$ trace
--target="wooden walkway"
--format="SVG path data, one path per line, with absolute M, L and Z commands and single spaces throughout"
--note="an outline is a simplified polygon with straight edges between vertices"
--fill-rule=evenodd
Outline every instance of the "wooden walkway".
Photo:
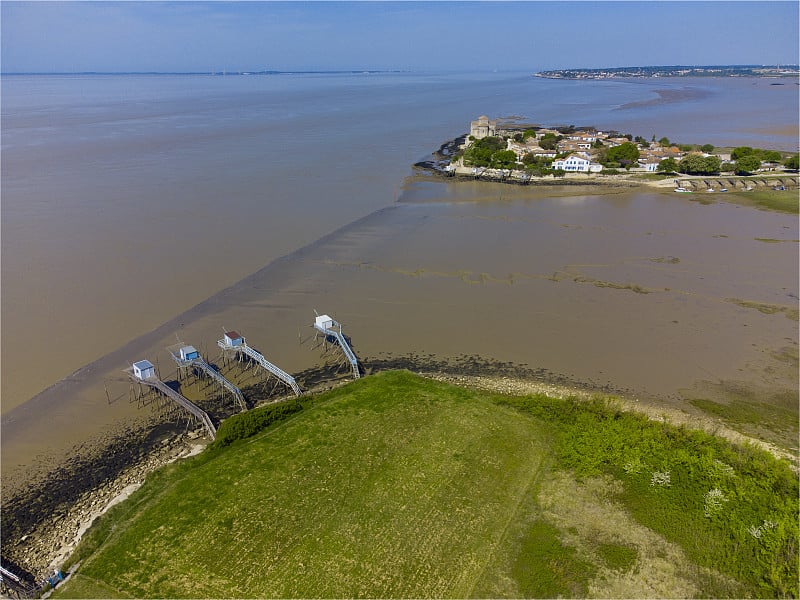
M 173 401 L 179 406 L 189 413 L 204 426 L 211 439 L 214 440 L 216 435 L 216 429 L 207 413 L 190 401 L 167 385 L 155 376 L 143 379 L 140 379 L 129 373 L 134 382 L 145 385 L 154 389 Z
M 225 352 L 229 352 L 238 353 L 249 357 L 259 366 L 283 382 L 291 388 L 296 396 L 300 396 L 303 392 L 292 376 L 267 360 L 261 353 L 249 346 L 244 342 L 235 346 L 228 345 L 224 339 L 217 342 L 219 347 Z
M 227 390 L 234 396 L 242 411 L 246 411 L 247 409 L 243 395 L 239 388 L 229 381 L 203 359 L 202 358 L 198 358 L 191 361 L 191 366 L 195 367 L 201 370 Z
M 315 323 L 314 326 L 317 330 L 327 336 L 332 336 L 337 342 L 351 366 L 353 374 L 355 379 L 359 379 L 360 375 L 357 358 L 342 333 L 342 329 L 341 324 L 334 320 L 332 320 L 334 329 L 324 327 Z M 338 326 L 338 330 L 334 328 Z
M 240 407 L 242 411 L 246 411 L 247 407 L 241 390 L 231 382 L 226 379 L 222 374 L 209 364 L 199 355 L 195 358 L 184 360 L 180 351 L 184 344 L 180 343 L 167 349 L 179 368 L 183 369 L 196 368 L 202 372 L 213 380 L 232 395 Z

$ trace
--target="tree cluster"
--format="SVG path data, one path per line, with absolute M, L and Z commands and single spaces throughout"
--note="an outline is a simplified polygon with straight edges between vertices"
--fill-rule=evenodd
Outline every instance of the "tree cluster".
M 549 150 L 555 150 L 559 142 L 563 139 L 563 136 L 558 136 L 548 131 L 539 141 L 539 145 L 542 149 Z
M 553 159 L 548 157 L 538 156 L 532 153 L 528 153 L 523 156 L 522 161 L 525 166 L 527 172 L 536 176 L 543 176 L 555 173 L 551 167 Z
M 782 155 L 779 151 L 755 148 L 744 146 L 734 148 L 731 154 L 731 158 L 736 161 L 746 156 L 752 156 L 763 162 L 780 162 L 782 159 Z
M 735 173 L 741 175 L 751 174 L 761 167 L 762 162 L 769 162 L 780 163 L 783 158 L 782 154 L 777 151 L 742 146 L 734 148 L 731 154 L 731 158 L 735 161 L 734 166 Z
M 679 167 L 678 161 L 673 158 L 667 158 L 660 161 L 657 167 L 657 172 L 668 173 L 675 173 L 679 171 Z
M 516 163 L 516 154 L 510 150 L 506 150 L 506 142 L 502 138 L 490 136 L 475 141 L 464 153 L 464 164 L 470 166 L 496 168 L 506 169 L 513 168 Z
M 606 164 L 610 166 L 610 163 L 615 163 L 621 166 L 629 169 L 631 166 L 635 165 L 641 155 L 638 148 L 633 142 L 627 142 L 617 146 L 610 148 L 605 152 Z
M 532 128 L 529 128 L 520 133 L 516 133 L 513 137 L 514 141 L 522 143 L 526 141 L 530 138 L 536 136 L 536 130 Z
M 679 162 L 678 169 L 681 173 L 707 175 L 716 174 L 720 173 L 721 161 L 717 156 L 704 156 L 700 154 L 689 154 Z

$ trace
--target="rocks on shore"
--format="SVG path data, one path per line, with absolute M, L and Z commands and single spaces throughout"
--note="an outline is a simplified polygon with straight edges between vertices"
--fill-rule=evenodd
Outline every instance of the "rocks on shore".
M 53 508 L 52 512 L 33 525 L 26 533 L 15 540 L 4 535 L 3 557 L 20 565 L 40 580 L 61 566 L 97 517 L 104 513 L 108 508 L 126 497 L 141 485 L 148 474 L 179 458 L 196 453 L 205 446 L 194 442 L 188 434 L 161 441 L 149 452 L 142 455 L 136 454 L 137 459 L 120 471 L 116 477 L 105 481 L 93 489 L 84 489 L 77 499 L 67 505 L 63 503 Z M 4 514 L 4 520 L 15 518 L 14 502 L 10 502 L 10 514 Z M 80 485 L 80 476 L 76 473 L 71 485 Z M 16 500 L 23 503 L 27 493 Z M 31 488 L 30 493 L 38 492 Z

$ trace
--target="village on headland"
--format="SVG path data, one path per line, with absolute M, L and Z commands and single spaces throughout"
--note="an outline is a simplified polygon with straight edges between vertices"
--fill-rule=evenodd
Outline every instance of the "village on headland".
M 661 187 L 676 187 L 676 191 L 693 191 L 683 187 L 684 179 L 705 178 L 703 190 L 727 192 L 726 184 L 746 190 L 755 186 L 768 186 L 778 190 L 798 186 L 798 153 L 748 147 L 718 148 L 710 144 L 677 144 L 665 137 L 648 139 L 614 131 L 600 131 L 593 127 L 558 126 L 548 127 L 521 122 L 521 118 L 491 119 L 483 114 L 470 123 L 469 133 L 443 145 L 434 155 L 435 161 L 416 164 L 444 175 L 522 184 L 533 183 L 585 183 L 622 182 L 647 183 Z M 701 189 L 689 183 L 686 188 Z M 717 183 L 710 183 L 708 178 L 714 178 Z
M 609 67 L 596 69 L 584 68 L 549 70 L 535 73 L 536 77 L 556 79 L 602 79 L 625 78 L 692 77 L 758 77 L 779 78 L 790 77 L 797 78 L 800 74 L 800 67 L 796 65 L 730 65 L 696 66 L 675 65 L 670 66 Z

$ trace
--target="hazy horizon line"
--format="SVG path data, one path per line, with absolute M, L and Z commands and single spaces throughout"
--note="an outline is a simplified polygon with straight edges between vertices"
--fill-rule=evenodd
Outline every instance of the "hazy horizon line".
M 400 68 L 349 68 L 327 69 L 270 69 L 254 70 L 250 69 L 216 70 L 158 71 L 153 70 L 113 71 L 96 71 L 92 70 L 76 71 L 0 71 L 0 76 L 19 75 L 216 75 L 270 75 L 293 74 L 367 74 L 433 72 L 527 72 L 533 73 L 544 72 L 570 71 L 618 69 L 663 68 L 746 68 L 773 67 L 800 68 L 798 64 L 781 63 L 759 64 L 675 64 L 586 67 L 576 67 L 548 69 L 475 69 L 466 68 L 462 69 Z

